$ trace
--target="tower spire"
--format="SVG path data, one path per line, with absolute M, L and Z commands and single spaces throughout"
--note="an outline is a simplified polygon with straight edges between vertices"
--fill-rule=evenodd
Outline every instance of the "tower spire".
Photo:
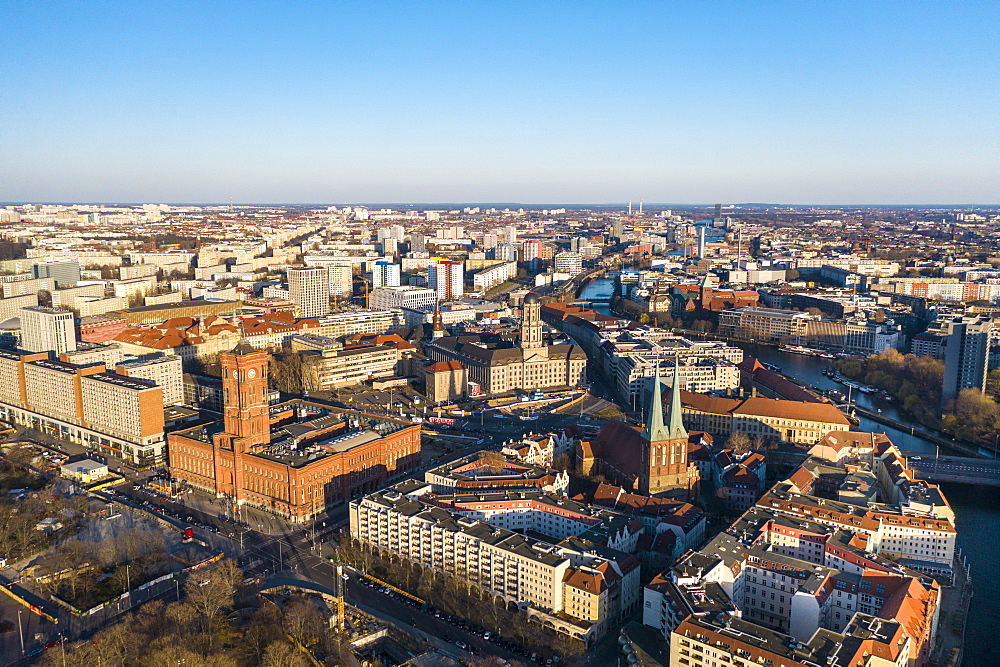
M 646 424 L 641 436 L 651 443 L 668 439 L 668 435 L 667 430 L 664 425 L 662 399 L 661 395 L 662 387 L 660 371 L 660 360 L 657 356 L 653 390 L 649 407 L 646 416 Z
M 687 440 L 688 434 L 683 424 L 680 390 L 679 357 L 675 354 L 671 391 L 671 398 L 667 416 L 667 422 L 666 429 L 668 439 L 675 440 L 682 439 Z

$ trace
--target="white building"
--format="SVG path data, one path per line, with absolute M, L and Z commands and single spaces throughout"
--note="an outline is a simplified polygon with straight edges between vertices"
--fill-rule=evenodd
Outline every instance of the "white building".
M 287 270 L 288 281 L 289 299 L 300 307 L 299 315 L 303 318 L 318 317 L 329 313 L 330 277 L 330 269 L 319 267 L 310 268 L 291 268 Z
M 163 405 L 171 405 L 184 402 L 184 394 L 182 361 L 179 356 L 170 355 L 150 359 L 129 361 L 118 364 L 115 371 L 118 375 L 145 379 L 153 382 L 163 390 Z
M 437 292 L 432 289 L 409 286 L 394 286 L 392 287 L 381 287 L 373 290 L 370 295 L 370 306 L 375 309 L 382 310 L 406 308 L 416 309 L 425 306 L 433 305 L 437 299 Z
M 398 287 L 401 283 L 401 270 L 398 264 L 387 262 L 376 262 L 373 267 L 372 274 L 372 287 L 376 289 L 384 287 Z
M 56 355 L 76 349 L 76 341 L 74 324 L 75 320 L 73 313 L 41 306 L 31 306 L 22 308 L 20 315 L 22 334 L 22 348 L 32 352 L 55 352 Z

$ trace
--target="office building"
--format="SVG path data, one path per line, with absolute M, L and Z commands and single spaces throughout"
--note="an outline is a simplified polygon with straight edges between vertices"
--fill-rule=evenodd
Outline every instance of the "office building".
M 56 355 L 76 349 L 75 324 L 75 318 L 72 312 L 40 306 L 23 307 L 20 313 L 22 333 L 22 349 L 33 352 L 54 352 Z
M 574 276 L 582 272 L 583 268 L 582 263 L 582 257 L 579 253 L 573 252 L 563 252 L 555 255 L 554 260 L 554 271 L 559 272 L 568 273 Z
M 391 262 L 376 262 L 373 267 L 372 272 L 372 287 L 375 289 L 385 287 L 398 287 L 401 283 L 401 270 L 399 265 Z
M 79 263 L 74 261 L 52 261 L 37 263 L 32 265 L 32 274 L 35 279 L 44 278 L 50 278 L 54 279 L 56 286 L 61 287 L 71 286 L 77 284 L 81 278 L 81 268 Z
M 319 317 L 329 313 L 330 281 L 330 270 L 324 267 L 291 268 L 287 271 L 289 295 L 289 299 L 299 306 L 299 317 L 304 318 Z
M 438 293 L 432 289 L 409 286 L 397 286 L 393 287 L 382 287 L 373 290 L 370 295 L 370 307 L 377 310 L 383 310 L 407 308 L 414 309 L 432 305 L 438 300 Z

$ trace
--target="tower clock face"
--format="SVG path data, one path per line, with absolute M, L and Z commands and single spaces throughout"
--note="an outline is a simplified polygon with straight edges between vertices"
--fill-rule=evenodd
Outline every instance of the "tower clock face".
M 257 373 L 255 369 L 249 369 L 247 373 L 247 377 L 250 379 L 254 379 L 255 378 Z
M 236 379 L 239 377 L 238 370 L 234 369 L 232 373 L 233 378 Z

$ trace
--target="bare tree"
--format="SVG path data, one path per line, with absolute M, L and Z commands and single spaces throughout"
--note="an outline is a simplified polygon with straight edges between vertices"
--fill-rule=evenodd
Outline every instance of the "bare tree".
M 232 559 L 225 559 L 203 574 L 199 572 L 192 573 L 185 585 L 185 592 L 187 596 L 187 602 L 195 611 L 202 621 L 203 630 L 209 634 L 218 613 L 233 602 L 237 586 L 241 580 L 242 572 Z

